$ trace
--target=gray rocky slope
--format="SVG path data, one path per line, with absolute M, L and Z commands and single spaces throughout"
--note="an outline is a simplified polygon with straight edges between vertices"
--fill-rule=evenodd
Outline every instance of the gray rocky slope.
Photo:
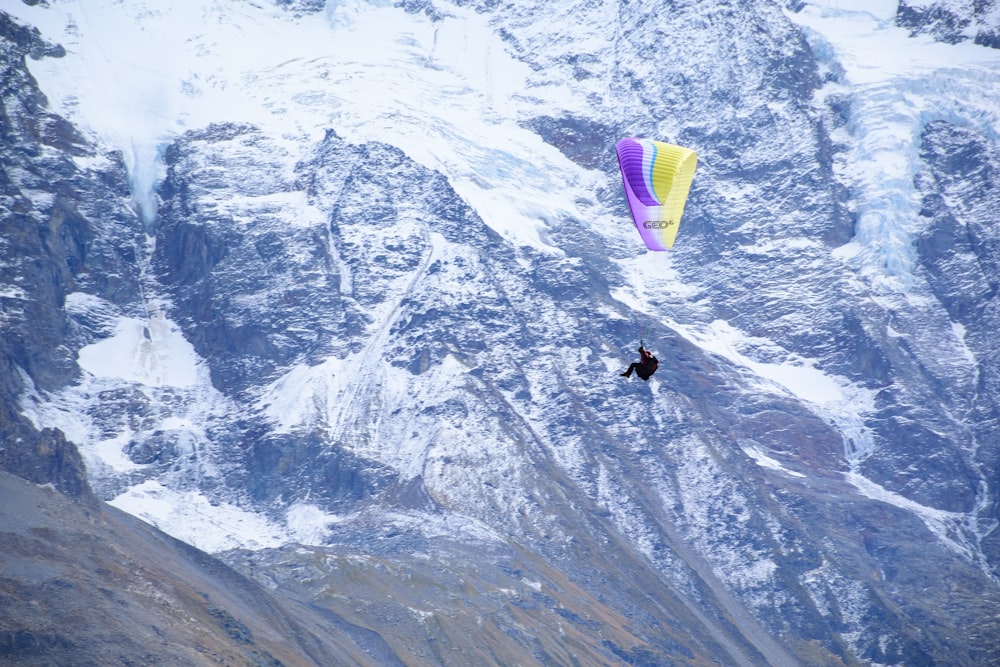
M 0 636 L 0 665 L 117 665 L 140 664 L 173 665 L 212 664 L 268 665 L 402 664 L 376 633 L 350 624 L 335 615 L 274 598 L 269 592 L 212 557 L 153 528 L 138 519 L 99 502 L 74 500 L 61 493 L 0 472 L 2 534 L 0 580 L 4 611 Z
M 226 648 L 193 640 L 176 614 L 139 621 L 178 642 L 177 659 L 209 662 L 218 651 L 249 660 L 424 664 L 989 664 L 999 661 L 998 408 L 998 147 L 993 137 L 944 117 L 929 119 L 920 132 L 914 265 L 906 293 L 888 288 L 836 250 L 859 238 L 858 202 L 837 170 L 867 100 L 818 93 L 837 73 L 816 63 L 815 47 L 774 2 L 745 2 L 635 3 L 626 14 L 605 3 L 477 3 L 514 54 L 532 67 L 539 87 L 573 80 L 592 105 L 557 116 L 523 113 L 523 123 L 579 165 L 606 175 L 577 215 L 545 221 L 545 240 L 560 252 L 512 245 L 458 195 L 446 176 L 420 165 L 391 143 L 349 143 L 334 128 L 301 156 L 256 125 L 232 122 L 193 129 L 167 146 L 157 216 L 144 222 L 133 210 L 122 158 L 87 140 L 49 109 L 25 67 L 25 57 L 59 57 L 59 49 L 3 17 L 3 315 L 0 460 L 5 470 L 74 498 L 5 481 L 5 492 L 28 508 L 96 517 L 85 529 L 4 515 L 4 531 L 26 547 L 4 551 L 27 565 L 2 570 L 4 587 L 23 591 L 1 619 L 8 659 L 46 659 L 86 645 L 95 664 L 112 638 L 85 626 L 72 636 L 50 631 L 52 615 L 21 612 L 36 595 L 72 598 L 95 586 L 131 603 L 137 586 L 175 576 L 199 592 L 174 603 Z M 50 569 L 82 540 L 93 545 L 94 558 L 146 562 L 160 537 L 99 504 L 148 481 L 247 509 L 281 525 L 305 504 L 328 517 L 321 538 L 217 554 L 248 578 L 239 584 L 277 610 L 260 616 L 252 599 L 217 601 L 238 577 L 230 572 L 200 587 L 191 581 L 224 566 L 170 542 L 179 559 L 113 582 L 83 560 L 70 575 Z M 702 163 L 669 276 L 647 276 L 642 313 L 627 304 L 636 240 L 593 224 L 624 207 L 610 147 L 622 134 L 657 135 L 698 148 Z M 122 316 L 150 320 L 163 309 L 205 363 L 211 385 L 157 386 L 88 377 L 77 365 L 78 351 L 109 336 Z M 849 384 L 871 409 L 819 406 L 759 378 L 753 367 L 802 359 Z M 641 329 L 661 360 L 654 383 L 626 383 L 616 376 Z M 745 332 L 741 364 L 700 344 L 693 332 L 720 324 Z M 664 30 L 688 35 L 694 54 L 652 68 L 644 58 Z M 123 472 L 91 455 L 98 443 L 114 441 L 134 465 Z M 290 193 L 304 197 L 319 217 L 291 220 L 279 202 Z M 621 36 L 609 45 L 578 38 L 605 28 L 612 18 Z M 400 6 L 432 18 L 448 4 L 417 1 Z M 74 411 L 91 427 L 66 435 L 67 414 Z M 309 628 L 309 640 L 288 638 L 292 623 Z M 578 40 L 558 39 L 571 15 Z

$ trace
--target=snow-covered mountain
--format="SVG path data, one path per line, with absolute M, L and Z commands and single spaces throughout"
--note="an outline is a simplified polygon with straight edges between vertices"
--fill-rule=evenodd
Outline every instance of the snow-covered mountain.
M 3 116 L 0 422 L 2 468 L 75 497 L 96 496 L 221 559 L 295 607 L 331 615 L 331 626 L 363 629 L 370 655 L 407 664 L 990 664 L 999 661 L 1000 303 L 1000 56 L 995 3 L 548 0 L 514 2 L 449 0 L 156 3 L 138 0 L 104 4 L 44 1 L 3 6 Z M 646 252 L 628 218 L 612 145 L 621 136 L 649 136 L 694 148 L 700 164 L 673 252 Z M 649 384 L 619 377 L 641 339 L 659 356 L 660 368 Z

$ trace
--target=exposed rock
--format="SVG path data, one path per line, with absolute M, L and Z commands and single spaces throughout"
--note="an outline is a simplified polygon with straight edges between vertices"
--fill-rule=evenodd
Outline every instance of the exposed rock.
M 897 24 L 910 29 L 913 34 L 931 34 L 935 39 L 948 43 L 958 43 L 973 37 L 974 43 L 991 48 L 1000 48 L 1000 30 L 996 22 L 1000 15 L 1000 5 L 994 0 L 982 0 L 956 3 L 945 0 L 900 0 L 896 20 Z

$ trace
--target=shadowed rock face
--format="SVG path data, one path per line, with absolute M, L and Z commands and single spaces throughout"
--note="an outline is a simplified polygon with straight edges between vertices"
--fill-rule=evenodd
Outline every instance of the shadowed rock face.
M 21 664 L 136 662 L 166 664 L 798 664 L 988 664 L 998 657 L 996 500 L 988 493 L 998 473 L 997 239 L 997 149 L 988 137 L 943 122 L 929 124 L 920 138 L 918 272 L 929 288 L 920 308 L 877 300 L 832 251 L 853 239 L 850 195 L 834 174 L 838 147 L 829 134 L 852 113 L 847 102 L 818 113 L 811 98 L 822 83 L 807 44 L 773 2 L 663 3 L 630 2 L 615 55 L 558 39 L 559 25 L 606 27 L 600 2 L 454 3 L 485 14 L 535 75 L 592 87 L 591 106 L 559 118 L 545 114 L 521 123 L 578 165 L 606 172 L 606 184 L 584 208 L 603 220 L 623 207 L 610 145 L 625 127 L 700 146 L 704 163 L 685 217 L 686 247 L 644 285 L 655 313 L 634 313 L 619 298 L 633 250 L 568 212 L 543 231 L 558 253 L 513 247 L 487 225 L 445 178 L 386 143 L 351 144 L 332 130 L 300 153 L 254 124 L 224 123 L 193 129 L 168 145 L 157 220 L 147 231 L 131 209 L 123 164 L 47 111 L 23 57 L 60 54 L 0 13 L 3 83 L 0 389 L 0 468 L 65 495 L 3 477 L 0 551 L 0 658 Z M 247 509 L 281 524 L 298 509 L 326 517 L 311 545 L 223 553 L 235 571 L 95 501 L 76 446 L 119 448 L 124 463 L 89 470 L 91 485 L 105 501 L 145 481 Z M 155 387 L 83 377 L 76 363 L 80 348 L 108 337 L 121 316 L 149 320 L 153 297 L 180 329 L 211 377 L 204 387 Z M 874 411 L 846 424 L 693 341 L 689 332 L 725 322 L 757 340 L 747 359 L 760 365 L 799 358 L 874 394 Z M 642 318 L 661 363 L 653 383 L 625 383 L 616 377 Z M 647 64 L 664 31 L 685 31 L 700 50 L 695 60 Z M 80 409 L 81 443 L 43 424 L 69 396 Z M 311 417 L 284 427 L 269 402 L 282 400 Z M 441 2 L 403 2 L 406 11 L 443 21 Z M 847 472 L 862 473 L 884 494 L 862 493 Z M 290 15 L 317 12 L 318 2 L 289 2 Z M 967 351 L 935 344 L 955 337 L 958 323 Z

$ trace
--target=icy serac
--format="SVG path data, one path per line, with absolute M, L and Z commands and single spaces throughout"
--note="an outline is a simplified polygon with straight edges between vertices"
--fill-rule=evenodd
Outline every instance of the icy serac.
M 229 562 L 282 596 L 328 610 L 344 623 L 380 633 L 379 648 L 405 664 L 984 664 L 999 660 L 1000 345 L 997 341 L 1000 270 L 1000 57 L 986 39 L 947 39 L 936 13 L 893 2 L 681 1 L 520 1 L 280 2 L 260 7 L 220 0 L 196 9 L 133 1 L 101 8 L 56 2 L 21 6 L 5 19 L 3 340 L 5 429 L 78 447 L 96 495 Z M 701 162 L 674 253 L 647 254 L 629 224 L 614 161 L 614 140 L 629 135 L 664 139 L 696 149 Z M 660 360 L 649 384 L 619 378 L 642 334 Z M 949 9 L 979 25 L 993 14 L 956 3 Z M 30 468 L 4 444 L 5 469 Z M 145 33 L 161 51 L 137 50 Z

